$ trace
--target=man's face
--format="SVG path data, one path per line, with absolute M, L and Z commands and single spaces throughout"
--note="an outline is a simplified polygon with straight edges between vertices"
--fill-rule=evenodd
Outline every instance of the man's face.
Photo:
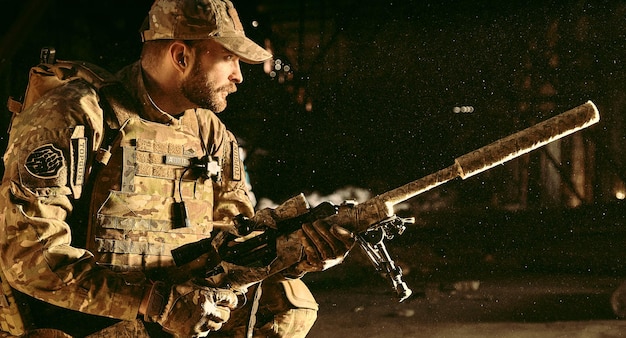
M 239 65 L 239 57 L 227 50 L 218 43 L 212 40 L 208 40 L 195 44 L 197 56 L 189 74 L 183 81 L 181 86 L 181 90 L 184 96 L 191 102 L 202 108 L 208 109 L 216 113 L 223 111 L 227 105 L 226 96 L 237 91 L 236 84 L 241 83 L 243 80 Z

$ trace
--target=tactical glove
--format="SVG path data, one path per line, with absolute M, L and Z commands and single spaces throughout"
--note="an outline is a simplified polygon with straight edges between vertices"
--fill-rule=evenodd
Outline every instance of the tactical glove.
M 306 272 L 322 271 L 342 263 L 345 258 L 355 243 L 355 239 L 353 234 L 345 228 L 329 223 L 324 218 L 310 223 L 306 223 L 302 225 L 302 229 L 296 232 L 304 249 L 305 259 L 296 265 L 295 271 Z
M 237 297 L 231 290 L 205 287 L 189 282 L 182 284 L 174 285 L 169 288 L 169 294 L 166 299 L 160 295 L 159 289 L 163 290 L 164 284 L 157 284 L 148 294 L 144 300 L 149 304 L 146 311 L 146 318 L 160 324 L 164 330 L 174 335 L 184 337 L 206 337 L 210 331 L 218 331 L 230 317 L 230 313 L 237 305 Z M 160 312 L 155 312 L 155 308 L 163 307 Z M 158 306 L 160 302 L 165 306 Z

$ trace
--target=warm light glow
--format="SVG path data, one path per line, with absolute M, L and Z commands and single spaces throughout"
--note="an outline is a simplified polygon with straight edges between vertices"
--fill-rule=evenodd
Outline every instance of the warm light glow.
M 626 183 L 620 180 L 616 180 L 613 189 L 615 198 L 619 200 L 624 200 L 626 197 Z
M 474 107 L 472 106 L 454 106 L 452 110 L 455 114 L 464 113 L 473 113 L 474 111 Z

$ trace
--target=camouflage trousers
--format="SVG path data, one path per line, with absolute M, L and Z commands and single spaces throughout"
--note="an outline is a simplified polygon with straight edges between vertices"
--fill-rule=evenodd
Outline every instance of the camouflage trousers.
M 150 336 L 146 330 L 142 321 L 138 320 L 133 321 L 122 321 L 114 325 L 93 334 L 87 336 L 84 338 L 109 338 L 113 337 L 118 338 L 150 338 Z M 0 331 L 0 338 L 76 338 L 60 330 L 54 329 L 38 329 L 32 330 L 21 336 L 16 336 L 6 332 Z
M 36 330 L 32 330 L 25 334 L 20 336 L 16 336 L 11 334 L 7 332 L 0 332 L 0 338 L 58 338 L 73 338 L 60 330 L 52 329 L 38 329 Z
M 266 280 L 261 284 L 250 288 L 247 297 L 247 301 L 239 308 L 231 312 L 231 318 L 220 331 L 210 333 L 208 337 L 234 337 L 238 338 L 249 337 L 259 338 L 264 337 L 299 338 L 305 337 L 313 325 L 317 317 L 318 306 L 309 290 L 301 280 Z M 160 329 L 156 324 L 147 324 L 138 319 L 134 321 L 120 321 L 99 331 L 85 336 L 89 338 L 137 338 L 172 337 Z M 61 330 L 49 329 L 37 329 L 30 332 L 20 338 L 73 338 Z M 17 337 L 0 333 L 0 337 Z
M 314 298 L 304 283 L 298 279 L 282 281 L 274 280 L 268 280 L 250 289 L 247 295 L 248 300 L 244 306 L 231 312 L 231 318 L 220 331 L 212 333 L 208 337 L 232 338 L 249 337 L 259 338 L 264 337 L 301 338 L 306 336 L 317 319 L 318 306 Z

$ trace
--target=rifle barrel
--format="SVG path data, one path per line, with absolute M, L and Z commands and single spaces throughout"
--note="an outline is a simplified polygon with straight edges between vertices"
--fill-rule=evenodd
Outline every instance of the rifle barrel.
M 459 176 L 464 179 L 485 171 L 493 167 L 525 154 L 546 144 L 554 141 L 597 123 L 600 118 L 598 110 L 593 101 L 587 101 L 586 103 L 523 130 L 515 133 L 471 152 L 456 158 L 454 165 L 382 194 L 375 198 L 384 203 L 388 208 L 442 184 Z

